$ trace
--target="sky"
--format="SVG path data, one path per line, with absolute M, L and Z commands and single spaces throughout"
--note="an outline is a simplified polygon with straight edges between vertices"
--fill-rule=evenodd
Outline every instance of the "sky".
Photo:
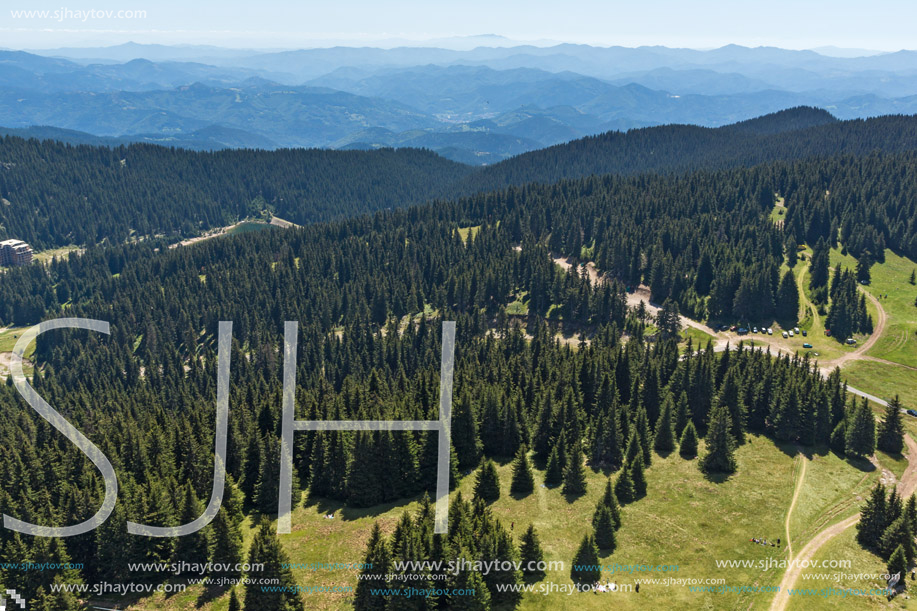
M 626 46 L 659 45 L 674 47 L 710 48 L 732 43 L 750 46 L 766 45 L 798 49 L 828 46 L 889 51 L 916 47 L 917 2 L 910 0 L 831 1 L 743 0 L 627 0 L 458 0 L 376 0 L 246 0 L 3 0 L 0 12 L 0 48 L 36 49 L 69 46 L 105 46 L 127 42 L 171 44 L 206 44 L 240 48 L 300 48 L 345 45 L 392 46 L 409 41 L 426 41 L 494 33 L 515 40 L 546 44 L 560 42 Z

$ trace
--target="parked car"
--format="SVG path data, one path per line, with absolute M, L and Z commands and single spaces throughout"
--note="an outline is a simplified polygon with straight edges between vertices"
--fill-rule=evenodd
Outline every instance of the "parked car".
M 758 328 L 756 327 L 753 328 L 753 333 L 757 334 L 758 332 Z
M 782 336 L 784 339 L 788 338 L 788 334 L 785 330 L 782 334 Z
M 908 409 L 907 411 L 906 409 L 906 413 L 912 416 L 917 417 L 917 410 L 912 409 Z
M 768 328 L 767 331 L 768 335 L 773 335 L 773 330 L 772 328 Z
M 831 337 L 831 333 L 830 329 L 826 329 L 825 331 L 825 335 L 829 337 Z
M 801 333 L 800 332 L 800 329 L 798 327 L 794 327 L 793 331 L 797 334 Z
M 729 330 L 733 332 L 737 331 L 737 326 L 734 325 L 730 327 Z
M 748 333 L 748 329 L 743 327 L 742 327 L 738 329 L 737 332 L 739 335 L 743 335 Z
M 788 333 L 789 337 L 794 337 L 794 331 L 792 330 L 791 329 Z
M 802 332 L 801 332 L 803 337 L 807 337 L 807 332 L 806 330 L 802 330 Z
M 855 345 L 857 342 L 857 340 L 853 338 L 849 338 L 846 340 L 846 344 L 851 345 Z
M 804 349 L 810 349 L 813 347 L 812 345 L 808 343 L 804 343 L 803 346 Z

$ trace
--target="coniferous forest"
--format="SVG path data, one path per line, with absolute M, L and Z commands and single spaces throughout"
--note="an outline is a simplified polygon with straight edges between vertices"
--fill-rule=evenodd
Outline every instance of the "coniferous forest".
M 917 258 L 917 159 L 912 118 L 892 117 L 877 123 L 875 147 L 861 141 L 864 122 L 836 123 L 777 133 L 764 122 L 742 146 L 757 147 L 761 138 L 794 146 L 786 159 L 763 150 L 759 164 L 685 163 L 700 144 L 687 135 L 671 153 L 683 162 L 600 175 L 582 167 L 560 182 L 517 184 L 511 176 L 496 190 L 424 203 L 473 178 L 469 169 L 420 150 L 327 154 L 315 151 L 193 153 L 146 146 L 100 149 L 6 138 L 0 141 L 0 217 L 6 232 L 41 245 L 82 244 L 87 250 L 49 263 L 5 270 L 0 278 L 0 325 L 23 326 L 62 316 L 110 321 L 111 335 L 60 329 L 39 336 L 33 359 L 35 390 L 110 457 L 120 484 L 117 505 L 109 521 L 91 533 L 58 540 L 0 531 L 3 557 L 62 563 L 79 559 L 83 570 L 0 573 L 0 583 L 63 611 L 79 608 L 75 597 L 52 592 L 52 584 L 166 578 L 162 574 L 130 572 L 129 563 L 247 559 L 267 563 L 284 585 L 295 585 L 287 556 L 268 522 L 258 523 L 249 550 L 241 542 L 244 517 L 277 514 L 279 480 L 284 321 L 299 321 L 295 417 L 304 420 L 431 420 L 439 413 L 441 320 L 457 321 L 450 482 L 475 477 L 475 497 L 452 497 L 448 535 L 432 533 L 438 438 L 421 431 L 296 432 L 294 448 L 294 502 L 328 498 L 357 509 L 422 498 L 389 535 L 375 528 L 368 538 L 365 560 L 375 566 L 353 596 L 356 609 L 404 608 L 396 595 L 381 599 L 367 589 L 432 581 L 370 579 L 396 560 L 540 560 L 539 533 L 532 528 L 518 541 L 488 507 L 501 495 L 492 460 L 513 461 L 513 495 L 524 497 L 543 484 L 575 499 L 586 492 L 586 470 L 602 471 L 607 485 L 577 555 L 580 565 L 614 548 L 629 524 L 621 509 L 653 494 L 647 479 L 659 457 L 676 451 L 713 479 L 742 469 L 735 457 L 751 433 L 802 446 L 829 446 L 854 461 L 901 441 L 890 415 L 877 441 L 873 412 L 848 392 L 840 369 L 824 377 L 813 359 L 735 346 L 730 350 L 677 342 L 678 313 L 700 320 L 739 321 L 796 314 L 780 305 L 799 296 L 781 282 L 781 266 L 797 244 L 810 244 L 824 261 L 811 289 L 830 298 L 829 324 L 840 333 L 868 332 L 872 326 L 853 271 L 828 267 L 827 251 L 837 247 L 866 262 L 886 251 Z M 92 515 L 104 496 L 103 480 L 85 456 L 24 404 L 10 382 L 0 388 L 0 507 L 7 516 L 48 525 L 76 524 Z M 226 497 L 215 521 L 194 536 L 162 539 L 128 535 L 127 521 L 164 526 L 187 523 L 202 513 L 212 486 L 216 383 L 216 331 L 219 321 L 233 321 Z M 498 586 L 542 579 L 541 573 L 457 571 L 445 583 L 475 590 L 475 600 L 423 599 L 424 608 L 514 608 L 521 597 Z M 891 559 L 917 518 L 899 507 L 887 512 L 884 488 L 870 498 L 876 518 L 859 531 Z M 306 226 L 261 231 L 170 249 L 171 239 L 266 210 Z M 654 334 L 647 318 L 626 305 L 627 293 L 642 283 L 664 307 Z M 299 596 L 246 590 L 244 609 L 307 609 Z M 559 257 L 594 262 L 604 281 L 554 264 Z M 827 156 L 839 134 L 849 134 L 854 149 Z M 782 226 L 769 219 L 779 195 L 787 210 Z M 583 332 L 580 342 L 559 341 L 557 331 Z M 572 581 L 591 584 L 596 576 L 574 569 Z M 526 313 L 507 310 L 516 301 L 526 303 Z M 530 461 L 546 472 L 533 477 Z

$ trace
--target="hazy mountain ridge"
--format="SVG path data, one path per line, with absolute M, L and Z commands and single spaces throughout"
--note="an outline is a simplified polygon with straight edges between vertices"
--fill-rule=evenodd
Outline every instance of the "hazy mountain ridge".
M 13 129 L 44 124 L 127 141 L 145 141 L 192 148 L 257 147 L 369 148 L 411 146 L 428 147 L 452 159 L 468 163 L 490 164 L 524 152 L 608 131 L 677 123 L 716 127 L 801 105 L 821 107 L 841 119 L 917 112 L 917 54 L 907 51 L 858 57 L 833 57 L 809 51 L 729 46 L 707 51 L 658 47 L 594 47 L 568 44 L 477 47 L 466 51 L 425 47 L 312 49 L 274 52 L 132 44 L 106 49 L 58 49 L 38 53 L 0 51 L 0 122 Z

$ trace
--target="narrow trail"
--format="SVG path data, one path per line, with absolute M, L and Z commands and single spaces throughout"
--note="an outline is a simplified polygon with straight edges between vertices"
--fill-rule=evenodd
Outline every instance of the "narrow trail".
M 802 565 L 811 560 L 826 543 L 858 522 L 861 515 L 857 514 L 818 532 L 804 547 L 784 575 L 779 586 L 779 591 L 775 596 L 770 607 L 770 611 L 785 611 L 790 598 L 787 590 L 793 588 L 803 570 Z M 907 446 L 908 465 L 897 485 L 898 493 L 904 498 L 909 497 L 917 488 L 917 442 L 909 435 L 905 435 L 904 439 Z
M 785 528 L 786 546 L 788 554 L 788 560 L 792 560 L 793 556 L 790 529 L 790 521 L 804 483 L 808 461 L 800 448 L 797 447 L 798 453 L 798 459 L 802 462 L 797 476 L 794 494 L 787 512 L 785 523 Z

